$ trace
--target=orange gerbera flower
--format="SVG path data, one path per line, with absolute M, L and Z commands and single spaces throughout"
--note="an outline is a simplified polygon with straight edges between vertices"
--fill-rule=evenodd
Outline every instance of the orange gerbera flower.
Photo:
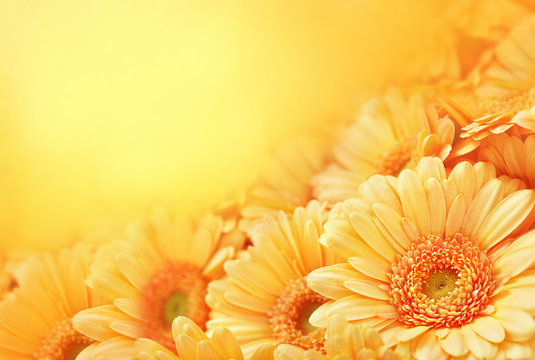
M 253 245 L 237 259 L 225 262 L 226 277 L 210 283 L 206 300 L 212 309 L 211 318 L 207 325 L 210 330 L 222 325 L 232 331 L 242 346 L 246 359 L 262 344 L 290 343 L 305 348 L 323 349 L 324 331 L 311 326 L 308 321 L 309 316 L 315 308 L 324 303 L 326 299 L 310 290 L 306 284 L 306 276 L 313 270 L 323 266 L 335 263 L 335 258 L 331 252 L 321 246 L 318 241 L 325 218 L 324 209 L 317 201 L 312 201 L 304 208 L 297 208 L 290 218 L 281 211 L 278 217 L 267 219 L 256 226 L 251 232 Z
M 223 263 L 234 256 L 236 250 L 242 247 L 243 238 L 225 238 L 222 233 L 223 219 L 210 215 L 196 217 L 172 216 L 164 211 L 156 211 L 148 218 L 139 220 L 127 227 L 126 240 L 119 240 L 102 246 L 94 263 L 87 281 L 88 285 L 100 294 L 110 300 L 113 304 L 88 309 L 77 314 L 73 320 L 75 328 L 92 339 L 99 341 L 107 340 L 120 335 L 135 339 L 142 337 L 152 339 L 169 348 L 174 348 L 174 341 L 170 334 L 172 321 L 179 315 L 187 315 L 203 329 L 208 318 L 209 309 L 204 300 L 208 283 L 224 274 Z
M 383 96 L 372 100 L 363 106 L 354 123 L 343 133 L 339 142 L 334 151 L 334 162 L 324 171 L 313 179 L 314 193 L 319 200 L 324 200 L 332 204 L 357 195 L 358 186 L 373 174 L 397 175 L 403 168 L 413 168 L 421 157 L 434 155 L 444 159 L 449 154 L 455 131 L 453 122 L 447 118 L 440 118 L 433 107 L 425 105 L 423 98 L 418 95 L 406 97 L 398 91 L 393 90 Z
M 466 81 L 467 86 L 444 103 L 445 110 L 464 127 L 460 135 L 461 139 L 452 151 L 451 156 L 456 157 L 465 155 L 477 148 L 482 140 L 491 135 L 507 132 L 514 135 L 535 133 L 535 127 L 534 109 L 535 103 L 535 53 L 531 45 L 535 40 L 535 16 L 530 16 L 513 28 L 507 36 L 503 39 L 481 60 L 476 69 Z
M 398 178 L 375 176 L 361 186 L 360 198 L 345 201 L 334 208 L 321 240 L 328 248 L 347 259 L 347 263 L 315 270 L 308 277 L 308 284 L 314 290 L 332 300 L 316 310 L 309 320 L 315 326 L 325 326 L 329 315 L 338 313 L 351 322 L 372 326 L 381 332 L 387 345 L 400 344 L 417 359 L 447 359 L 466 356 L 482 359 L 509 358 L 513 351 L 530 352 L 530 342 L 535 333 L 535 305 L 528 300 L 535 291 L 535 231 L 524 232 L 532 223 L 535 204 L 535 191 L 520 189 L 524 183 L 504 176 L 497 179 L 494 167 L 487 163 L 460 163 L 448 174 L 439 158 L 423 158 L 414 170 L 404 170 Z
M 79 244 L 70 249 L 63 250 L 57 255 L 45 254 L 28 259 L 19 270 L 17 274 L 21 284 L 0 303 L 0 358 L 18 360 L 67 360 L 74 359 L 80 351 L 94 341 L 77 331 L 72 326 L 72 317 L 79 311 L 87 308 L 104 304 L 104 300 L 84 284 L 93 256 L 92 248 L 83 244 Z

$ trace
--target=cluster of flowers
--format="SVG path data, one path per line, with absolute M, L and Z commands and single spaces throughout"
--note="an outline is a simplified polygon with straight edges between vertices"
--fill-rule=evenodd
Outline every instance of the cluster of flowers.
M 81 242 L 56 254 L 38 254 L 19 262 L 7 258 L 0 277 L 2 288 L 0 307 L 0 359 L 27 360 L 185 359 L 321 360 L 372 359 L 535 359 L 535 91 L 535 16 L 520 23 L 490 49 L 473 70 L 459 82 L 420 91 L 388 89 L 362 106 L 352 123 L 344 125 L 339 134 L 305 136 L 280 149 L 263 177 L 241 197 L 228 206 L 200 216 L 172 214 L 160 209 L 126 226 L 124 231 L 100 245 Z

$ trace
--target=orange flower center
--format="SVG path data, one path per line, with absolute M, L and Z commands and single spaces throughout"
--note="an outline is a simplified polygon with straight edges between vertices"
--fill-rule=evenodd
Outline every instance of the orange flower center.
M 72 327 L 72 319 L 69 318 L 59 322 L 54 326 L 35 353 L 33 354 L 33 358 L 37 360 L 74 360 L 81 351 L 95 341 L 78 332 Z
M 281 293 L 275 304 L 268 314 L 270 323 L 272 327 L 273 334 L 279 344 L 289 344 L 299 346 L 305 349 L 313 349 L 319 351 L 324 352 L 325 334 L 325 329 L 317 328 L 310 324 L 309 319 L 310 315 L 320 306 L 325 303 L 328 299 L 314 292 L 307 285 L 305 277 L 291 281 L 288 285 Z
M 439 236 L 431 235 L 416 242 L 410 248 L 392 267 L 392 272 L 388 274 L 391 281 L 391 302 L 397 309 L 400 321 L 409 326 L 450 327 L 458 327 L 469 322 L 484 310 L 495 287 L 496 282 L 492 274 L 491 264 L 485 253 L 481 252 L 476 242 L 458 233 L 452 238 L 443 239 Z
M 419 157 L 416 152 L 416 138 L 407 138 L 397 142 L 391 150 L 383 154 L 376 165 L 375 174 L 397 176 L 403 169 L 411 167 L 416 164 L 419 159 Z
M 505 113 L 508 112 L 517 113 L 523 110 L 531 108 L 534 104 L 534 98 L 535 92 L 532 88 L 532 90 L 522 92 L 500 99 L 485 98 L 479 97 L 471 105 L 472 107 L 471 111 L 477 116 L 483 116 L 491 114 Z
M 204 330 L 209 313 L 209 309 L 204 300 L 209 279 L 203 276 L 201 269 L 193 265 L 180 263 L 171 264 L 154 274 L 144 288 L 141 308 L 144 316 L 144 323 L 143 336 L 158 342 L 172 351 L 176 349 L 171 333 L 171 326 L 174 319 L 179 316 L 185 316 L 189 318 Z

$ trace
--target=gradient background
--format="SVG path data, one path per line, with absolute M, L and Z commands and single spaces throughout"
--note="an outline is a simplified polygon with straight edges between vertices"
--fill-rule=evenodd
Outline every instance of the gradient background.
M 402 7 L 397 1 L 283 0 L 261 1 L 247 0 L 75 1 L 57 0 L 0 0 L 0 245 L 5 248 L 55 249 L 112 218 L 130 218 L 156 203 L 184 212 L 217 204 L 230 193 L 250 183 L 273 148 L 302 131 L 349 118 L 361 100 L 386 82 L 406 73 L 409 79 L 419 77 L 419 70 L 402 72 L 413 62 L 416 53 L 424 53 L 427 33 L 421 29 L 434 21 L 422 6 Z

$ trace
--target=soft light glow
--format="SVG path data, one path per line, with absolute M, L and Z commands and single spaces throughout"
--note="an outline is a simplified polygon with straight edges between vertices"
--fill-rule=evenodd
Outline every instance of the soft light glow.
M 250 182 L 272 148 L 298 132 L 350 116 L 361 98 L 387 77 L 395 78 L 404 63 L 412 61 L 415 48 L 421 48 L 423 32 L 418 29 L 426 20 L 424 12 L 367 2 L 343 1 L 227 1 L 211 0 L 189 1 L 107 1 L 24 0 L 0 3 L 0 161 L 0 236 L 5 247 L 58 248 L 110 216 L 130 218 L 156 203 L 175 209 L 191 210 L 215 204 L 236 189 Z

